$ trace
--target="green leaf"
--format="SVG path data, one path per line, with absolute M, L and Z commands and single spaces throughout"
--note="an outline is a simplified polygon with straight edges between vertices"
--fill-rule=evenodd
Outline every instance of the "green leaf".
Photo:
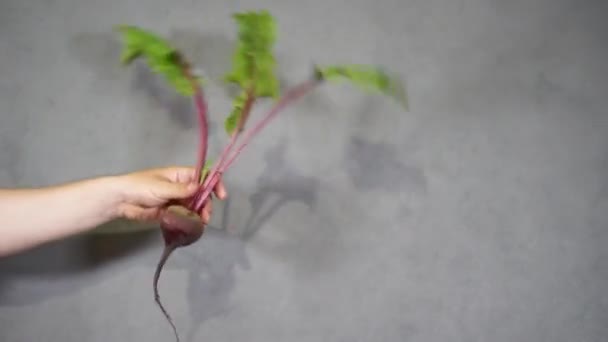
M 191 96 L 194 92 L 194 88 L 191 82 L 185 74 L 184 69 L 188 67 L 187 62 L 176 48 L 172 47 L 169 42 L 155 34 L 138 27 L 127 25 L 120 25 L 115 28 L 121 35 L 123 43 L 123 50 L 121 54 L 121 63 L 125 65 L 129 64 L 138 58 L 144 58 L 152 71 L 157 74 L 163 75 L 168 82 L 172 85 L 179 94 L 186 96 Z
M 247 91 L 242 91 L 233 101 L 233 109 L 229 116 L 225 119 L 225 130 L 230 136 L 236 128 L 241 118 L 243 109 L 247 100 Z
M 279 81 L 275 74 L 276 60 L 273 54 L 273 48 L 276 38 L 276 23 L 271 14 L 267 10 L 242 12 L 234 14 L 233 17 L 238 27 L 238 42 L 234 53 L 232 57 L 232 70 L 225 75 L 224 79 L 226 82 L 238 84 L 242 89 L 248 89 L 252 86 L 256 87 L 254 93 L 256 97 L 271 97 L 275 98 L 279 96 Z
M 395 75 L 386 71 L 382 67 L 355 64 L 349 65 L 333 65 L 322 67 L 317 67 L 316 72 L 317 76 L 326 81 L 335 82 L 348 81 L 353 84 L 364 90 L 374 92 L 378 92 L 391 97 L 398 101 L 407 111 L 408 107 L 408 100 L 404 85 Z

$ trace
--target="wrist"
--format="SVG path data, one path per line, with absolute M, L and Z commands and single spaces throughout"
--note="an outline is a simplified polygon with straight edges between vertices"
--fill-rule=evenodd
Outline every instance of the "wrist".
M 92 185 L 95 189 L 91 190 L 101 194 L 99 201 L 101 214 L 105 220 L 113 220 L 121 217 L 121 211 L 126 201 L 125 197 L 124 188 L 121 184 L 121 176 L 106 176 L 94 179 Z

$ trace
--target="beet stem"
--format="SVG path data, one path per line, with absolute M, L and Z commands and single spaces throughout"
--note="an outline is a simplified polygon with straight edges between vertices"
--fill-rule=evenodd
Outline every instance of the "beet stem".
M 194 90 L 194 95 L 193 95 L 199 123 L 199 141 L 197 154 L 198 156 L 195 171 L 195 177 L 197 184 L 201 184 L 202 172 L 206 161 L 208 142 L 208 123 L 207 114 L 208 108 L 202 88 L 193 75 L 192 75 L 189 64 L 185 63 L 183 65 L 183 72 L 190 82 Z M 193 196 L 188 203 L 188 209 L 192 209 L 194 203 L 197 197 Z
M 209 172 L 208 179 L 205 183 L 203 193 L 198 197 L 194 208 L 199 210 L 207 199 L 215 186 L 219 180 L 219 176 L 224 173 L 235 160 L 242 150 L 246 147 L 253 137 L 257 134 L 284 108 L 313 90 L 322 81 L 314 79 L 300 84 L 289 90 L 286 95 L 282 97 L 260 121 L 251 129 L 244 133 L 244 140 L 239 146 L 227 163 L 218 164 L 213 173 Z M 225 148 L 220 160 L 226 159 L 229 150 Z
M 226 164 L 219 171 L 223 173 L 229 167 L 244 148 L 248 145 L 252 138 L 262 130 L 279 112 L 311 91 L 321 82 L 317 80 L 310 80 L 294 87 L 269 111 L 267 115 L 250 130 L 244 134 L 244 141 L 239 146 L 236 151 Z
M 197 183 L 201 183 L 202 171 L 206 160 L 208 137 L 207 107 L 202 90 L 198 84 L 194 84 L 195 88 L 195 93 L 194 98 L 197 109 L 199 124 L 199 136 L 198 159 L 196 166 L 196 177 Z
M 217 174 L 217 171 L 221 169 L 226 161 L 227 157 L 236 143 L 248 117 L 255 101 L 255 96 L 252 88 L 248 93 L 248 95 L 240 119 L 232 135 L 229 144 L 224 147 L 219 159 L 215 164 L 208 174 L 205 180 L 197 192 L 193 204 L 192 210 L 196 212 L 200 212 L 206 200 L 200 201 L 200 198 L 204 191 L 209 185 L 212 178 L 208 176 Z M 214 184 L 212 188 L 216 185 Z
M 221 170 L 229 154 L 232 150 L 241 134 L 240 133 L 245 123 L 246 118 L 248 117 L 255 100 L 254 96 L 249 96 L 244 107 L 240 122 L 231 136 L 231 140 L 222 153 L 219 162 L 215 165 L 214 170 L 209 174 L 215 174 L 219 170 Z M 210 183 L 211 179 L 207 178 L 204 185 L 206 186 Z
M 161 272 L 166 262 L 173 251 L 177 248 L 177 244 L 173 243 L 173 244 L 166 245 L 157 266 L 153 282 L 154 294 L 155 300 L 165 317 L 171 326 L 174 332 L 177 342 L 181 341 L 180 340 L 177 329 L 171 317 L 160 301 L 160 298 L 158 290 L 158 283 Z

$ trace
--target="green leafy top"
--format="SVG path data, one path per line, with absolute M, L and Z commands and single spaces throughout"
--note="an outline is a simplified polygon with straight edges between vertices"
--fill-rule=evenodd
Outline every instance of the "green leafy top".
M 194 88 L 191 81 L 184 72 L 189 68 L 187 62 L 176 48 L 172 47 L 169 42 L 155 34 L 138 27 L 127 25 L 120 25 L 115 28 L 121 34 L 123 42 L 123 50 L 121 56 L 121 62 L 125 65 L 140 57 L 144 57 L 148 65 L 154 73 L 163 75 L 166 79 L 175 89 L 179 94 L 186 96 L 191 96 L 194 92 Z
M 408 107 L 408 100 L 404 85 L 395 75 L 386 71 L 382 67 L 356 64 L 348 65 L 332 65 L 321 67 L 316 67 L 316 76 L 321 79 L 334 82 L 343 81 L 349 81 L 353 84 L 365 90 L 370 91 L 378 92 L 391 97 L 398 101 L 407 111 Z
M 279 94 L 279 83 L 275 73 L 276 61 L 272 51 L 276 38 L 276 23 L 272 15 L 267 11 L 263 10 L 257 12 L 253 11 L 237 13 L 232 15 L 238 26 L 238 42 L 232 58 L 232 70 L 225 75 L 225 81 L 238 84 L 242 89 L 248 89 L 253 85 L 255 89 L 254 95 L 258 97 L 277 97 Z
M 241 89 L 241 93 L 233 100 L 233 109 L 225 121 L 225 128 L 228 134 L 232 134 L 241 119 L 244 106 L 250 93 L 253 97 L 268 97 L 277 98 L 279 94 L 279 81 L 275 74 L 276 60 L 272 51 L 276 38 L 276 22 L 267 10 L 236 13 L 232 16 L 238 27 L 238 41 L 232 57 L 232 70 L 227 73 L 224 78 L 225 82 L 237 84 Z

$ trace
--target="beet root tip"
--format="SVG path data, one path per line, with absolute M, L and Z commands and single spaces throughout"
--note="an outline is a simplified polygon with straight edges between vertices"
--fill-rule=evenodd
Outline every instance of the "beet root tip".
M 180 206 L 171 206 L 161 215 L 160 224 L 165 245 L 164 250 L 157 266 L 153 281 L 154 295 L 155 300 L 167 320 L 173 329 L 177 342 L 180 341 L 177 329 L 171 317 L 162 304 L 160 298 L 158 291 L 158 281 L 162 270 L 166 262 L 175 249 L 190 245 L 199 240 L 205 230 L 205 225 L 201 220 L 200 216 Z

